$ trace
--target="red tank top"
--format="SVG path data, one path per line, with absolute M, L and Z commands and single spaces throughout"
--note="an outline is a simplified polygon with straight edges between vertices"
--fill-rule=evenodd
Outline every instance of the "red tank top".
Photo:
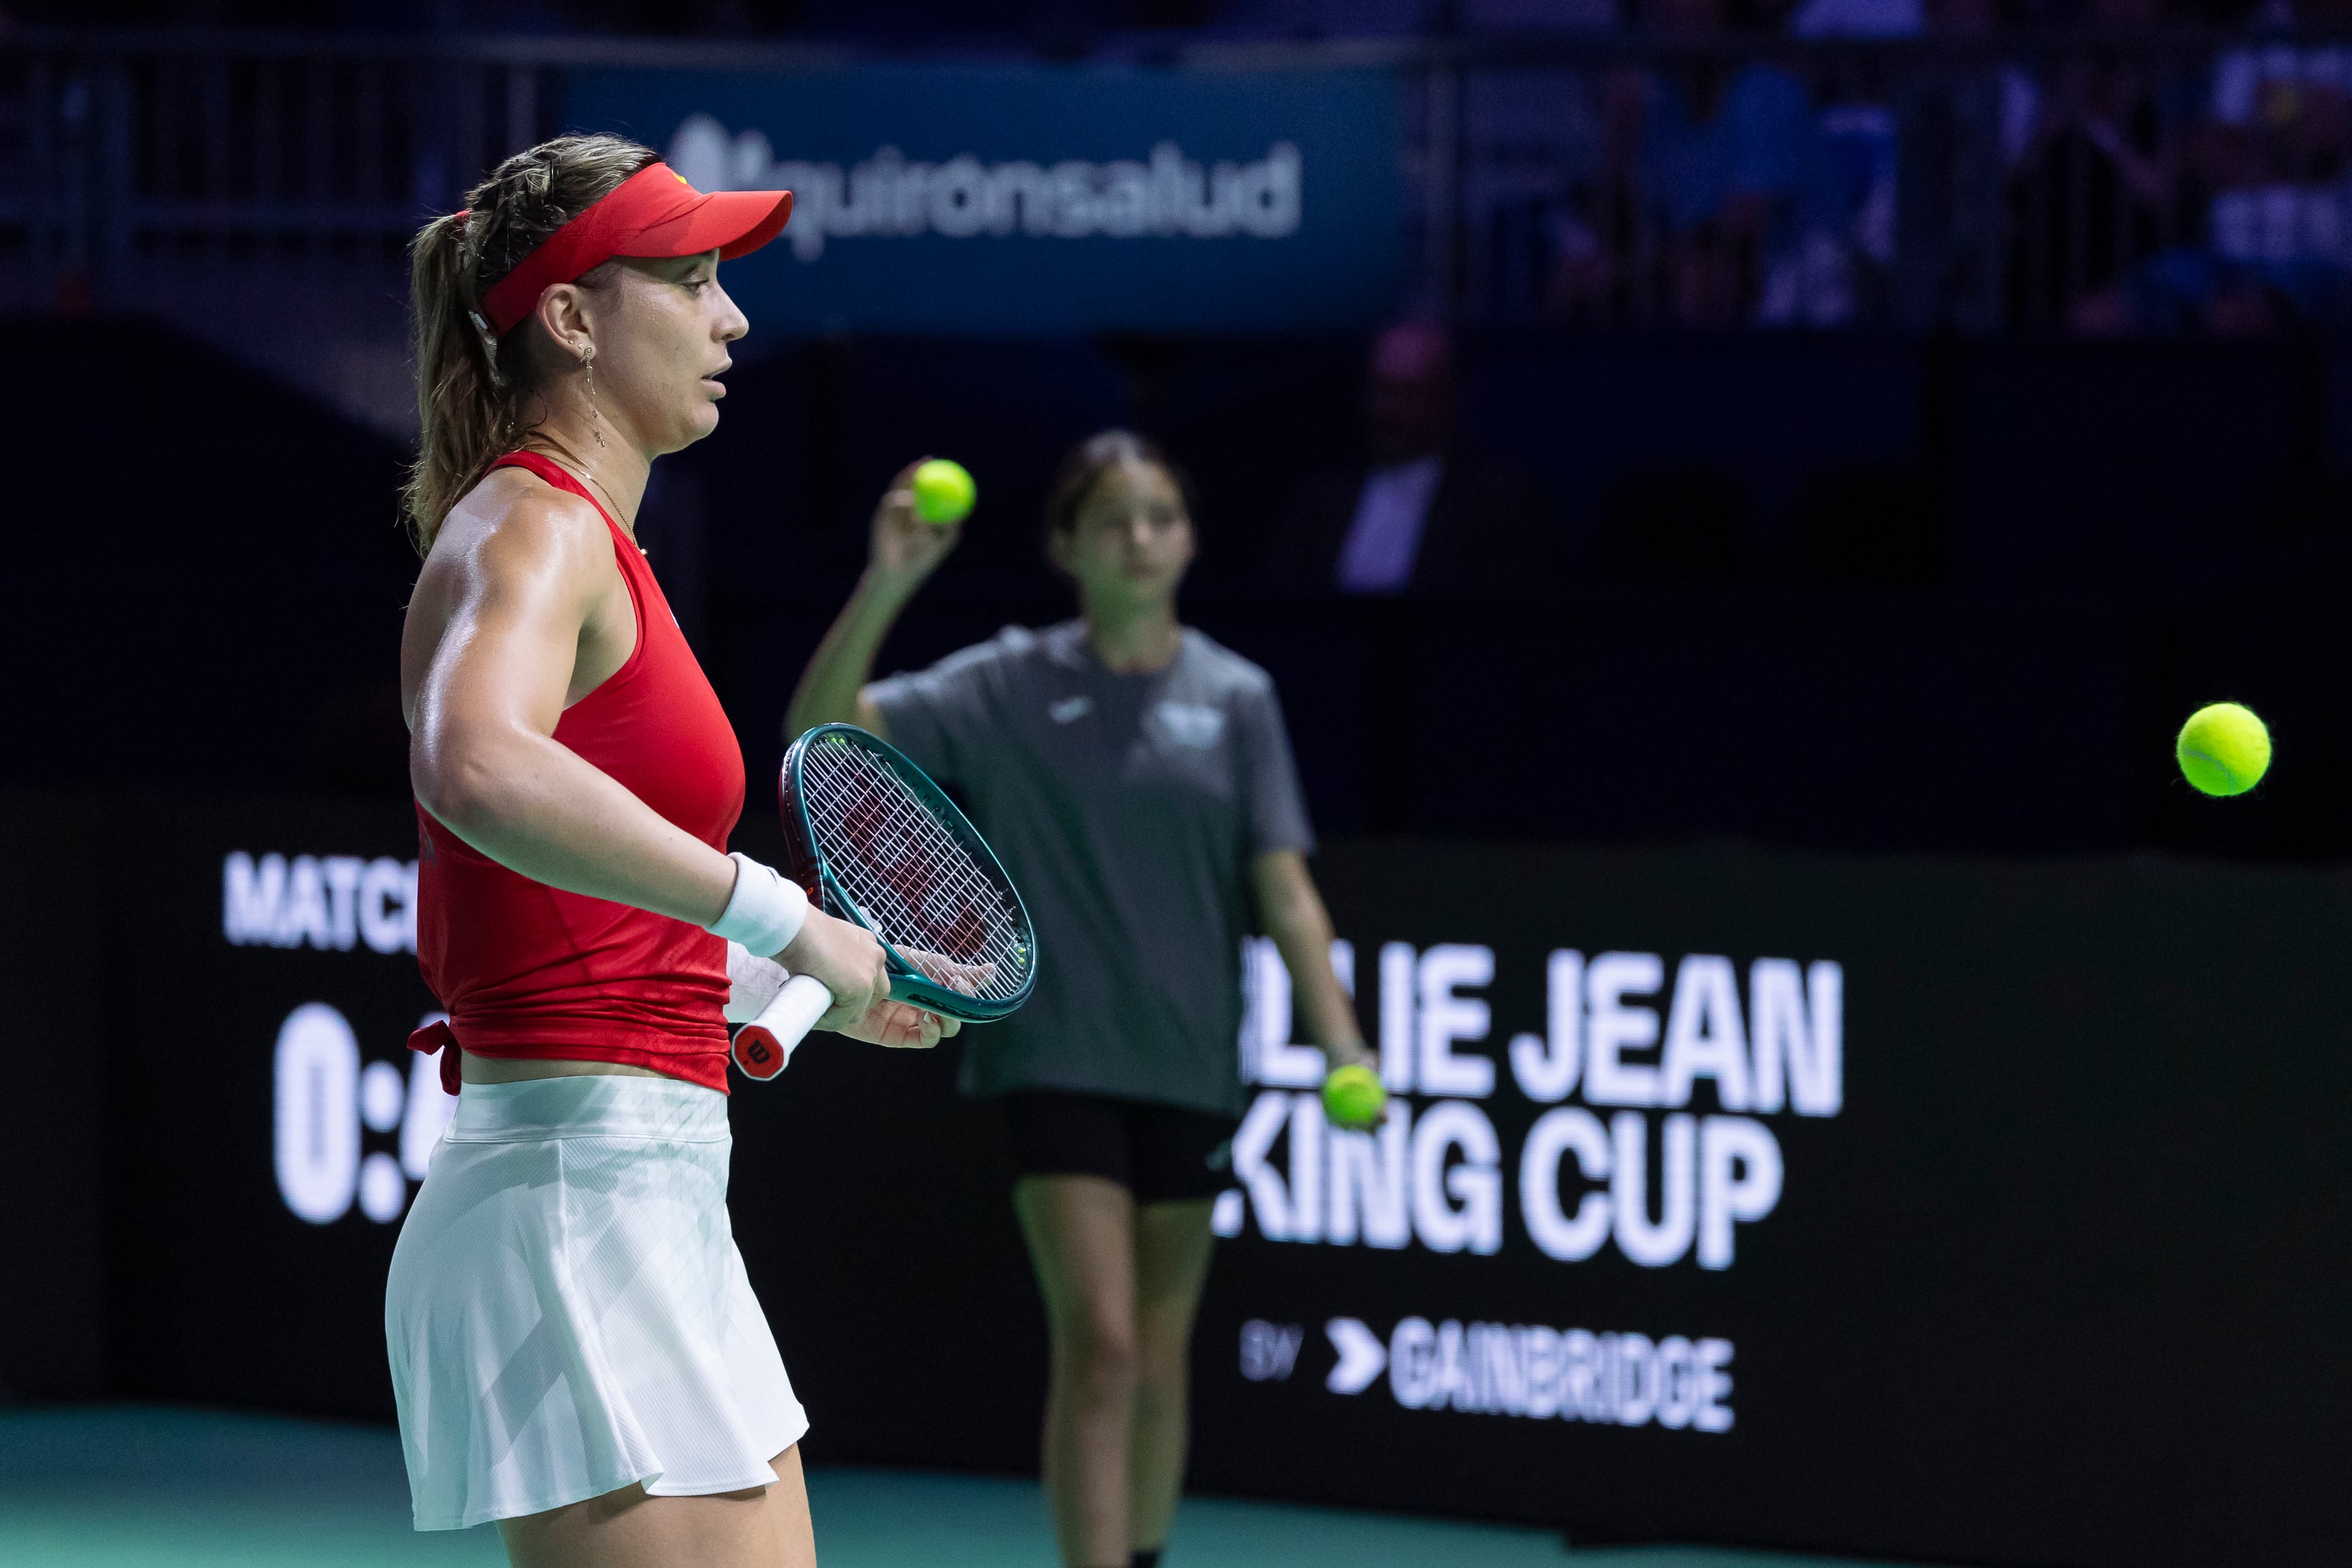
M 635 1065 L 725 1092 L 730 1040 L 722 1012 L 729 992 L 723 940 L 693 924 L 625 905 L 560 890 L 521 876 L 468 847 L 419 806 L 418 958 L 425 980 L 450 1014 L 449 1024 L 417 1031 L 411 1047 L 431 1052 L 453 1036 L 465 1050 L 488 1057 L 583 1059 Z M 636 642 L 625 665 L 562 714 L 553 738 L 617 781 L 672 824 L 722 852 L 745 801 L 745 769 L 734 732 L 640 552 L 584 487 L 562 468 L 534 453 L 512 453 L 492 467 L 519 467 L 595 506 L 611 531 L 617 563 L 636 611 Z M 444 1086 L 457 1092 L 457 1053 L 443 1054 Z

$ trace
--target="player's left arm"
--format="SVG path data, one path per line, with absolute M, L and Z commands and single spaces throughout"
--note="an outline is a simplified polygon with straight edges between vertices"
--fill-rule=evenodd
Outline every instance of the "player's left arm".
M 1292 978 L 1294 1010 L 1310 1041 L 1323 1048 L 1328 1068 L 1356 1063 L 1376 1065 L 1376 1056 L 1364 1043 L 1352 1002 L 1341 988 L 1329 963 L 1334 932 L 1329 916 L 1298 849 L 1264 851 L 1254 858 L 1251 869 L 1260 924 L 1277 948 Z

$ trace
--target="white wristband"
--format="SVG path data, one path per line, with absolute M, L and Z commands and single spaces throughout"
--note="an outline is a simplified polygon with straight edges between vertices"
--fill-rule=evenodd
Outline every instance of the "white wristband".
M 779 952 L 798 935 L 808 910 L 808 899 L 801 889 L 772 868 L 738 852 L 729 855 L 738 867 L 734 887 L 722 915 L 705 929 L 728 941 L 740 943 L 752 955 L 765 958 Z

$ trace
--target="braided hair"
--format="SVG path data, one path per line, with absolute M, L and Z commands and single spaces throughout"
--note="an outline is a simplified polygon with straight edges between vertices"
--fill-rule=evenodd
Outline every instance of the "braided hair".
M 419 554 L 427 552 L 446 514 L 498 458 L 511 450 L 523 435 L 526 403 L 537 387 L 542 357 L 532 351 L 539 329 L 530 321 L 499 340 L 482 311 L 483 294 L 564 225 L 658 158 L 651 149 L 611 135 L 578 135 L 553 139 L 508 158 L 469 194 L 467 212 L 434 219 L 420 230 L 411 247 L 412 310 L 421 442 L 404 492 L 404 509 Z

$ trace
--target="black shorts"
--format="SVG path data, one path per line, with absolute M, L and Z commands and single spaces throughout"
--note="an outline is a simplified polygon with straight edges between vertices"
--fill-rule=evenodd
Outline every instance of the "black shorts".
M 1231 1142 L 1239 1119 L 1181 1108 L 1095 1095 L 1043 1090 L 1013 1092 L 1003 1099 L 1014 1175 L 1080 1174 L 1100 1176 L 1126 1187 L 1139 1204 L 1209 1200 L 1231 1185 Z

